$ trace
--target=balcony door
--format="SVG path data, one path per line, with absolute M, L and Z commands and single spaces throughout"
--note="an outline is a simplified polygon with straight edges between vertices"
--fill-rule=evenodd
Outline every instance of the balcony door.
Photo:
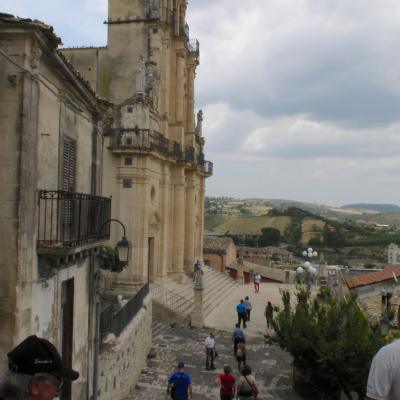
M 63 364 L 68 368 L 72 368 L 73 342 L 73 326 L 74 304 L 74 279 L 70 279 L 62 282 L 61 299 L 61 333 L 62 355 Z M 71 383 L 65 381 L 61 395 L 61 400 L 71 400 Z

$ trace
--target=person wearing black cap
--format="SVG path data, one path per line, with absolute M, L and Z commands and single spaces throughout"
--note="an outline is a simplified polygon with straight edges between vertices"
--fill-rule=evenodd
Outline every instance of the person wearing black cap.
M 192 381 L 190 375 L 184 371 L 184 366 L 185 366 L 183 361 L 178 361 L 178 370 L 173 373 L 170 377 L 168 381 L 167 390 L 167 394 L 171 396 L 172 399 L 177 400 L 188 400 L 193 398 L 192 391 Z
M 57 350 L 53 344 L 45 339 L 32 335 L 27 338 L 7 354 L 8 358 L 8 370 L 1 382 L 0 387 L 0 400 L 51 400 L 60 394 L 63 382 L 76 380 L 79 376 L 78 372 L 65 367 Z

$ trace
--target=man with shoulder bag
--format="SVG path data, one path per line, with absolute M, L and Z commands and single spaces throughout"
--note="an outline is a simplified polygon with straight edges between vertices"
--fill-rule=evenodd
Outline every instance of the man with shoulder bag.
M 178 370 L 173 373 L 170 377 L 168 381 L 167 390 L 167 394 L 170 395 L 171 399 L 178 400 L 189 400 L 193 398 L 192 391 L 192 381 L 190 375 L 184 371 L 184 362 L 180 361 L 178 364 Z
M 246 364 L 242 370 L 242 375 L 239 379 L 238 383 L 237 388 L 236 398 L 240 400 L 259 400 L 259 391 L 255 381 L 254 377 L 251 373 L 251 367 Z

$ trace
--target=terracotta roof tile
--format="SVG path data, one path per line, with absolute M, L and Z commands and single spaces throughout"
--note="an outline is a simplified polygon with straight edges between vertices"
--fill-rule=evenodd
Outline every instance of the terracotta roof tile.
M 357 288 L 358 287 L 365 286 L 388 280 L 393 279 L 393 273 L 396 277 L 400 278 L 400 266 L 391 266 L 379 271 L 345 278 L 346 283 L 349 289 Z

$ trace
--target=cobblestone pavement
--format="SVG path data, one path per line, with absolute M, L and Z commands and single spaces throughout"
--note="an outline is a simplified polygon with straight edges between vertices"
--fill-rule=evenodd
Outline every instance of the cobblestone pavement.
M 168 327 L 153 339 L 152 357 L 149 358 L 148 366 L 143 371 L 134 394 L 129 399 L 134 400 L 144 399 L 149 400 L 163 400 L 168 398 L 165 393 L 167 379 L 174 370 L 178 360 L 183 360 L 186 365 L 186 370 L 193 378 L 194 400 L 215 400 L 220 398 L 218 388 L 213 383 L 218 373 L 222 372 L 223 364 L 230 364 L 236 376 L 238 375 L 237 367 L 233 355 L 233 345 L 231 339 L 231 332 L 223 331 L 215 331 L 216 339 L 216 349 L 218 353 L 216 364 L 217 370 L 213 371 L 205 370 L 204 340 L 207 335 L 207 330 L 192 329 L 185 327 Z M 290 357 L 277 347 L 265 345 L 262 335 L 252 335 L 247 340 L 248 358 L 248 364 L 252 366 L 253 372 L 261 392 L 260 399 L 298 400 L 302 399 L 293 390 L 291 386 L 292 369 L 290 363 Z

